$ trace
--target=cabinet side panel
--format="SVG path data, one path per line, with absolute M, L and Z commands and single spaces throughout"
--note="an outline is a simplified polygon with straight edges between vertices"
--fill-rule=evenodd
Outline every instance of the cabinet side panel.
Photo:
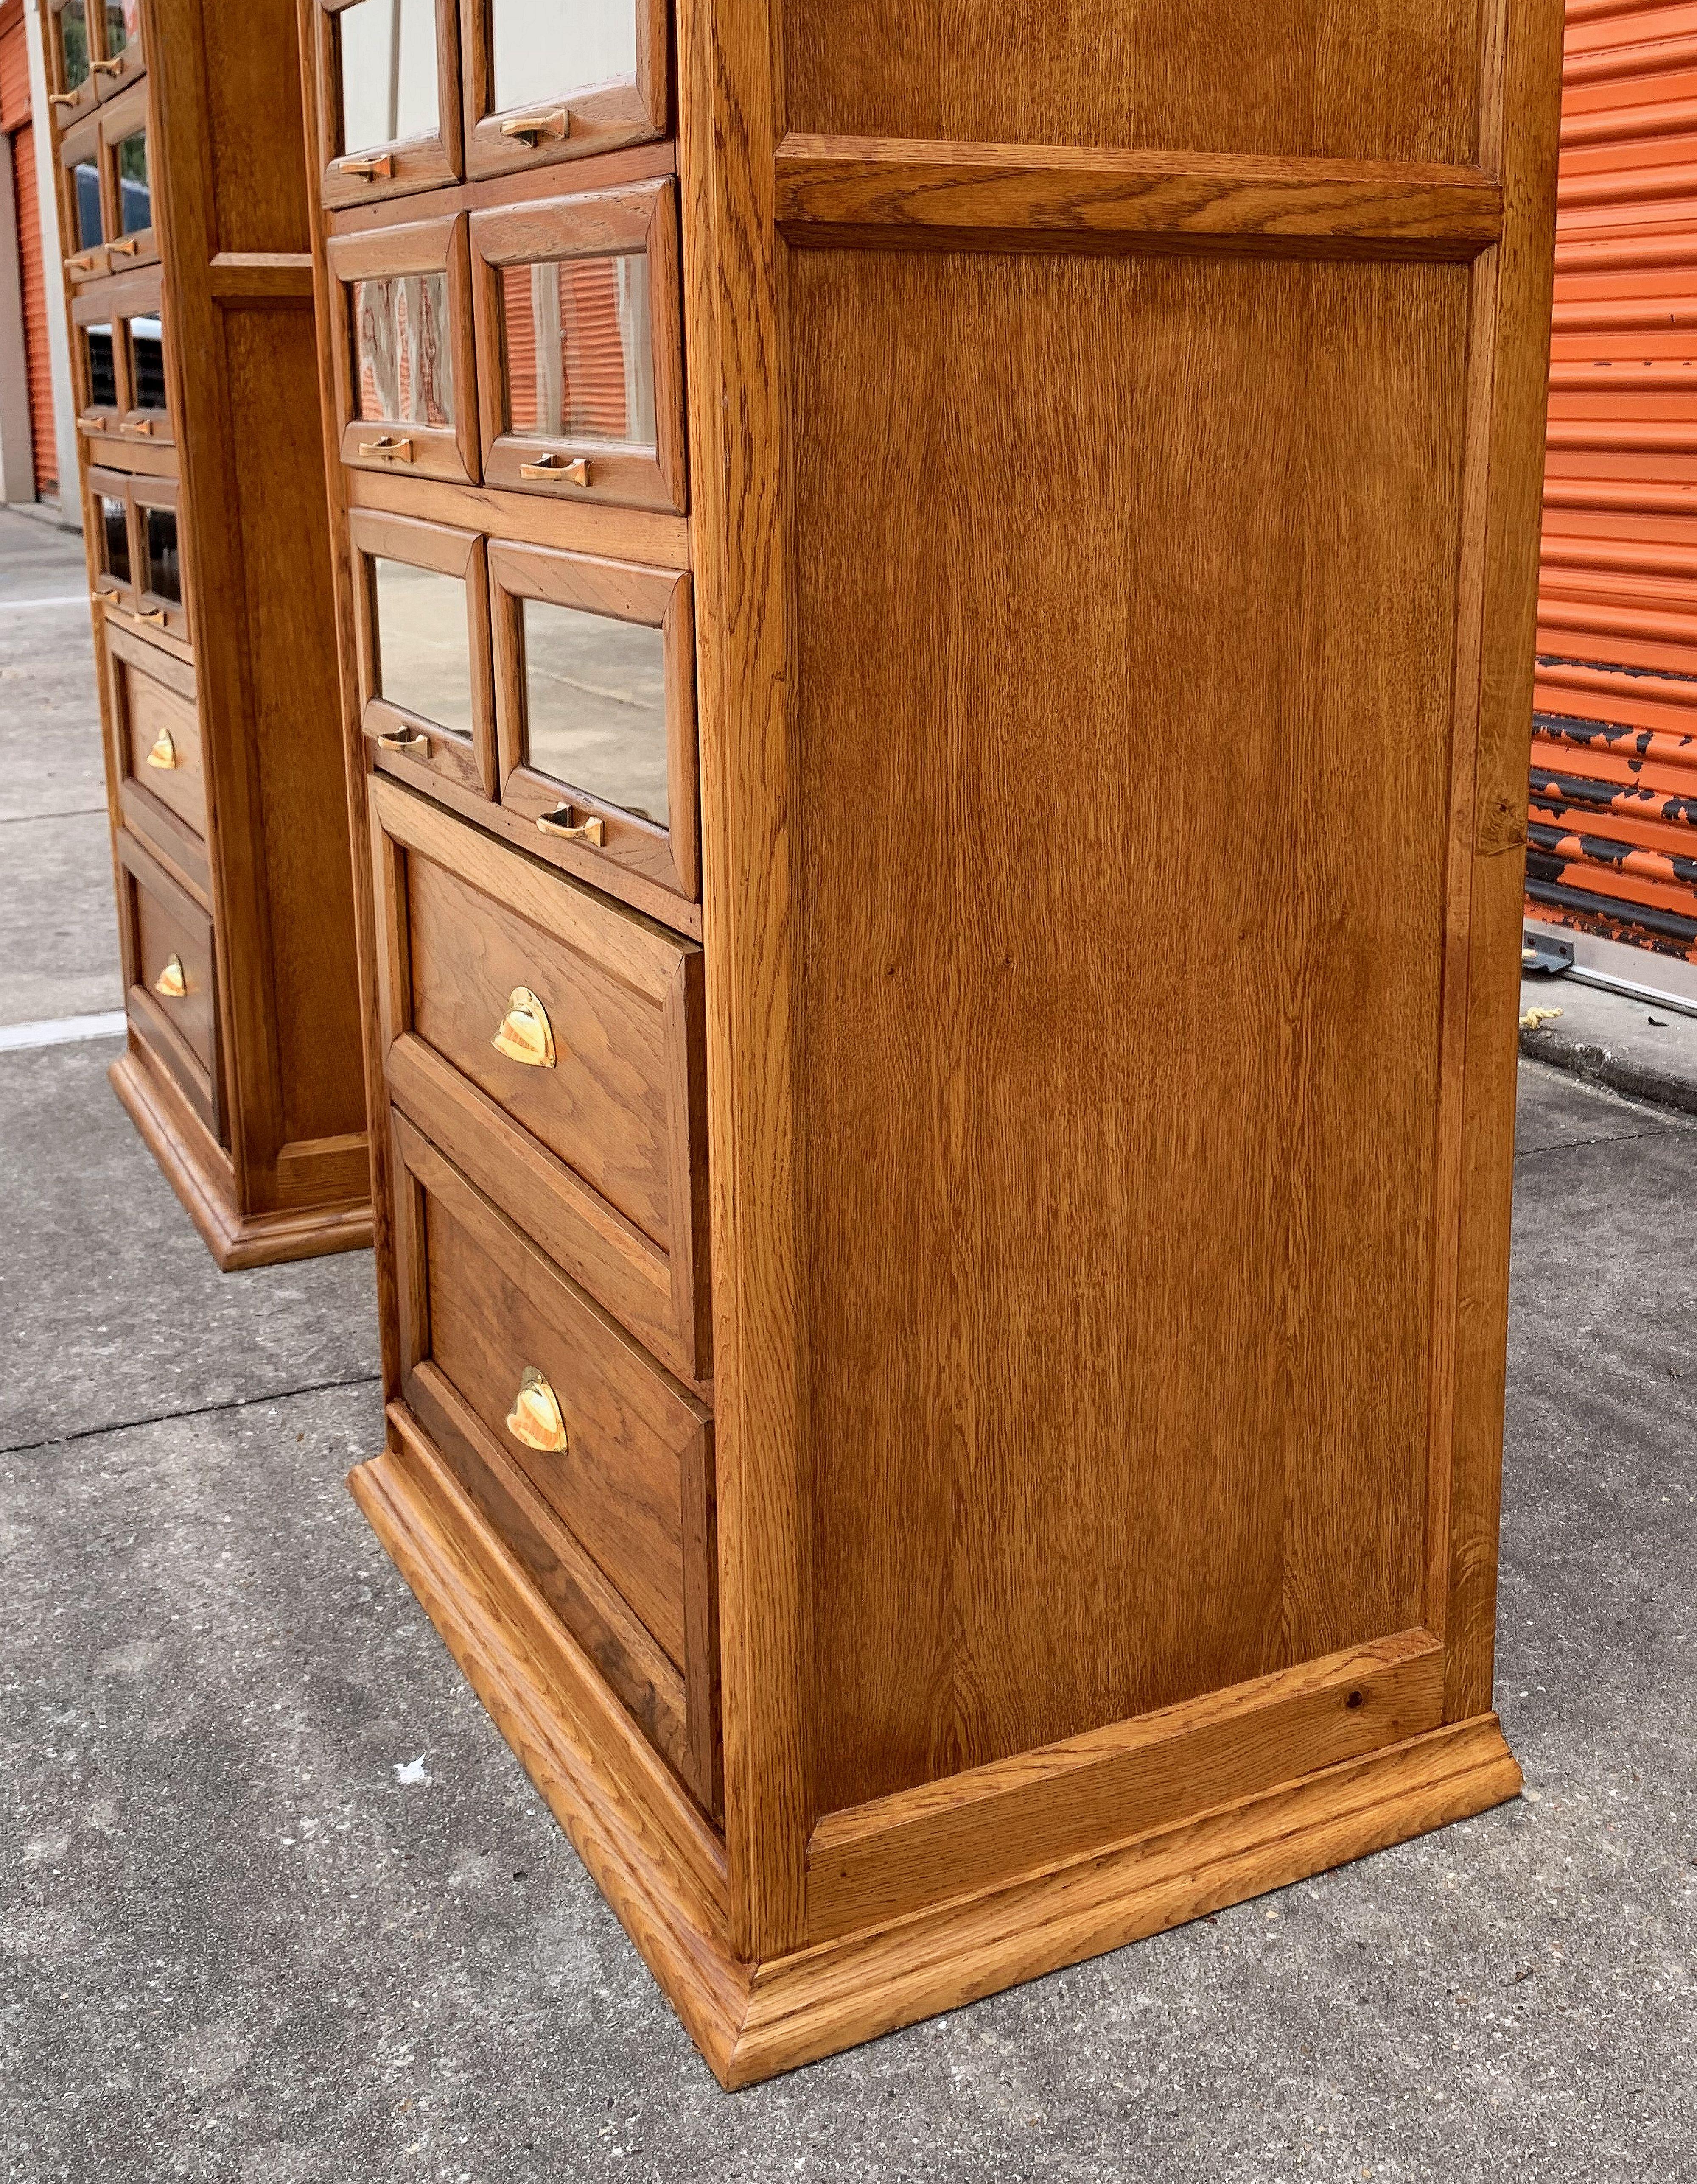
M 790 129 L 825 134 L 1418 161 L 1468 161 L 1477 136 L 1479 0 L 1076 0 L 1071 6 L 1015 9 L 990 0 L 783 0 Z
M 293 7 L 286 0 L 245 0 L 241 7 L 204 6 L 198 15 L 205 42 L 206 133 L 213 165 L 217 249 L 226 253 L 304 253 L 310 246 L 310 226 L 302 144 L 303 115 Z
M 251 717 L 243 725 L 260 770 L 284 1143 L 361 1132 L 366 1125 L 349 861 L 341 748 L 336 644 L 312 310 L 302 304 L 223 309 L 221 312 L 233 446 L 260 450 L 262 460 L 236 465 L 236 517 L 248 578 L 244 627 L 250 655 Z
M 801 1116 L 815 1588 L 812 1809 L 846 1806 L 1418 1624 L 1421 1612 L 1443 910 L 1469 285 L 1465 267 L 1214 258 L 955 257 L 836 250 L 790 258 Z

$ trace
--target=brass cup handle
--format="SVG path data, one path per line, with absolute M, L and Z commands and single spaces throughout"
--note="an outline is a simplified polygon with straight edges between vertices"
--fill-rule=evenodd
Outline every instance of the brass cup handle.
M 500 124 L 500 132 L 504 137 L 518 140 L 533 148 L 541 140 L 563 140 L 567 136 L 570 125 L 568 109 L 562 107 L 544 112 L 510 116 Z
M 145 763 L 150 767 L 159 770 L 176 770 L 181 763 L 170 730 L 162 730 L 155 742 L 147 754 Z
M 185 971 L 180 955 L 174 953 L 169 957 L 153 989 L 158 994 L 169 999 L 183 998 L 188 991 Z
M 381 748 L 399 753 L 416 752 L 427 755 L 430 749 L 430 740 L 424 733 L 403 727 L 379 734 L 377 739 Z
M 528 481 L 559 479 L 586 488 L 591 482 L 589 461 L 581 458 L 568 460 L 555 455 L 547 455 L 534 463 L 522 463 L 520 466 L 520 478 Z
M 393 437 L 383 433 L 373 441 L 357 443 L 357 453 L 365 457 L 377 456 L 387 460 L 410 462 L 413 457 L 412 443 L 410 438 Z
M 505 1422 L 509 1433 L 524 1446 L 545 1452 L 562 1452 L 567 1448 L 567 1435 L 558 1400 L 545 1377 L 533 1367 L 525 1367 L 511 1411 Z
M 604 846 L 606 836 L 605 822 L 600 818 L 593 816 L 581 822 L 572 823 L 571 805 L 562 805 L 553 814 L 539 815 L 536 822 L 539 830 L 547 835 L 564 839 L 584 842 L 598 848 Z
M 334 163 L 334 172 L 364 180 L 388 179 L 394 176 L 394 159 L 389 153 L 367 157 L 343 158 Z
M 506 1011 L 491 1041 L 492 1047 L 511 1061 L 530 1067 L 552 1068 L 556 1066 L 557 1053 L 550 1019 L 542 1000 L 530 989 L 522 987 L 512 989 Z

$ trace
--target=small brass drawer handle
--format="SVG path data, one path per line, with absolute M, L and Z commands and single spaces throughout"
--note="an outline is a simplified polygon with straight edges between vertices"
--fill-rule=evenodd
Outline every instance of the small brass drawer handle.
M 334 162 L 337 173 L 363 180 L 391 179 L 394 172 L 393 155 L 385 153 L 366 158 L 345 158 Z
M 90 64 L 92 72 L 98 74 L 114 74 L 121 72 L 125 65 L 124 59 L 120 58 L 93 59 Z
M 581 487 L 588 487 L 591 480 L 588 460 L 580 458 L 569 460 L 549 454 L 535 463 L 524 463 L 520 465 L 520 478 L 529 481 L 560 479 Z
M 511 116 L 500 123 L 500 133 L 505 137 L 518 140 L 533 148 L 541 139 L 564 140 L 569 131 L 569 110 L 562 107 L 544 113 Z
M 163 627 L 166 622 L 167 617 L 165 610 L 137 610 L 136 619 L 144 624 L 153 627 Z
M 399 753 L 416 752 L 427 755 L 430 749 L 429 738 L 422 733 L 402 728 L 381 733 L 377 739 L 381 748 Z
M 163 997 L 173 999 L 184 997 L 187 991 L 186 974 L 180 956 L 173 953 L 169 958 L 154 985 L 154 991 Z
M 552 1068 L 556 1066 L 557 1054 L 550 1022 L 544 1004 L 532 990 L 521 987 L 511 989 L 506 1012 L 490 1043 L 495 1050 L 513 1061 L 530 1067 Z
M 51 108 L 72 107 L 81 103 L 81 92 L 50 95 L 47 103 Z
M 107 247 L 114 255 L 133 256 L 142 245 L 142 235 L 137 234 L 115 240 Z
M 519 1390 L 505 1424 L 508 1431 L 522 1445 L 546 1452 L 563 1452 L 568 1446 L 564 1420 L 556 1396 L 547 1379 L 535 1368 L 524 1368 Z
M 163 729 L 147 755 L 146 764 L 150 767 L 160 770 L 176 770 L 181 763 L 170 731 Z
M 120 432 L 140 437 L 151 437 L 154 428 L 151 420 L 144 418 L 120 421 Z
M 539 830 L 548 835 L 570 840 L 585 842 L 599 848 L 605 845 L 605 824 L 600 817 L 591 817 L 582 822 L 572 823 L 572 805 L 562 805 L 552 814 L 539 816 L 536 823 Z
M 99 252 L 98 248 L 73 255 L 67 262 L 68 269 L 74 273 L 85 273 L 92 270 L 98 258 Z
M 360 456 L 377 456 L 387 460 L 410 462 L 414 457 L 410 438 L 397 438 L 388 435 L 382 435 L 374 441 L 357 443 L 357 451 Z

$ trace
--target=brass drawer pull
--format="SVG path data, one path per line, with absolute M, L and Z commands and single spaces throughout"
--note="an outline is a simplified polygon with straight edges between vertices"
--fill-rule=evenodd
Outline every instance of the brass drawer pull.
M 126 64 L 122 58 L 114 58 L 95 59 L 90 63 L 91 72 L 99 74 L 116 74 L 121 72 Z
M 549 1068 L 556 1067 L 557 1055 L 550 1022 L 544 1004 L 532 990 L 519 986 L 511 991 L 506 1012 L 490 1043 L 495 1050 L 513 1061 L 529 1067 Z
M 137 610 L 135 618 L 142 623 L 153 627 L 165 627 L 167 618 L 165 610 Z
M 385 434 L 373 441 L 357 443 L 357 453 L 362 456 L 378 456 L 387 460 L 410 462 L 412 459 L 412 443 L 410 438 L 399 438 Z
M 403 727 L 379 734 L 377 739 L 381 748 L 399 753 L 417 752 L 427 755 L 430 749 L 430 739 L 424 733 Z
M 552 479 L 561 479 L 581 487 L 588 487 L 590 482 L 589 466 L 587 460 L 580 458 L 569 460 L 549 454 L 535 463 L 524 463 L 520 465 L 520 478 L 530 481 Z
M 185 970 L 180 956 L 174 952 L 169 958 L 154 985 L 154 991 L 163 997 L 174 999 L 185 997 L 187 990 Z
M 160 770 L 176 770 L 181 763 L 170 730 L 163 730 L 146 755 L 146 764 L 150 767 Z
M 507 1430 L 522 1445 L 546 1452 L 563 1452 L 568 1446 L 564 1419 L 556 1396 L 547 1379 L 535 1368 L 525 1367 L 513 1407 L 505 1422 Z
M 74 92 L 66 94 L 53 94 L 49 96 L 47 103 L 51 108 L 73 107 L 81 103 L 81 92 Z
M 569 131 L 569 110 L 562 107 L 545 113 L 512 116 L 500 122 L 500 133 L 505 137 L 519 140 L 533 148 L 540 139 L 564 140 Z
M 113 254 L 132 257 L 141 246 L 142 238 L 141 234 L 133 234 L 114 241 L 107 247 Z
M 100 250 L 98 247 L 74 255 L 66 261 L 68 270 L 74 273 L 80 274 L 92 270 L 98 260 Z
M 394 172 L 393 155 L 386 153 L 368 158 L 344 158 L 333 163 L 336 173 L 362 180 L 390 179 Z
M 121 421 L 119 427 L 120 433 L 126 433 L 140 437 L 151 437 L 154 427 L 151 420 L 145 418 L 139 419 Z
M 604 846 L 606 832 L 604 822 L 600 817 L 591 817 L 582 822 L 572 824 L 571 817 L 572 805 L 562 805 L 552 814 L 539 816 L 536 823 L 539 830 L 548 835 L 570 840 L 586 842 L 598 848 Z

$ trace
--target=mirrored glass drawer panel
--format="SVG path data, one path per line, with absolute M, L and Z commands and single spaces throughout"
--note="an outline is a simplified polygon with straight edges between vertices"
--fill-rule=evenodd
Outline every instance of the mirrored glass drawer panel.
M 669 14 L 664 0 L 576 0 L 567 7 L 550 0 L 461 0 L 468 93 L 467 174 L 476 176 L 578 158 L 665 134 L 669 114 Z
M 466 222 L 462 214 L 332 238 L 327 248 L 332 318 L 337 320 L 334 357 L 342 425 L 342 459 L 360 467 L 475 482 L 477 471 L 476 373 L 472 345 Z
M 137 313 L 119 321 L 122 332 L 122 349 L 126 366 L 128 408 L 122 429 L 138 437 L 167 440 L 171 437 L 165 376 L 162 321 L 157 312 Z
M 411 777 L 416 785 L 456 788 L 483 800 L 495 794 L 495 761 L 484 542 L 473 533 L 356 509 L 349 514 L 349 536 L 359 559 L 355 619 L 362 726 L 377 762 Z
M 79 329 L 82 346 L 86 402 L 82 417 L 85 422 L 114 421 L 120 407 L 115 334 L 113 322 L 88 325 Z
M 675 183 L 667 180 L 472 214 L 470 230 L 486 482 L 560 499 L 586 499 L 683 512 L 686 501 Z
M 56 11 L 57 38 L 58 89 L 65 94 L 75 92 L 91 82 L 91 58 L 86 0 L 65 0 Z
M 153 222 L 147 130 L 143 127 L 120 139 L 116 146 L 116 169 L 118 182 L 120 231 L 123 236 L 138 234 L 152 229 Z
M 321 200 L 331 207 L 443 184 L 460 178 L 462 133 L 459 46 L 455 0 L 320 0 L 316 12 L 320 47 L 318 122 L 323 170 Z
M 98 563 L 102 573 L 126 589 L 131 586 L 132 574 L 127 497 L 97 491 L 95 500 L 98 527 L 97 537 Z
M 131 482 L 131 496 L 135 513 L 133 532 L 137 554 L 136 578 L 139 600 L 137 610 L 141 621 L 185 640 L 190 634 L 187 595 L 180 535 L 178 481 L 167 476 L 138 475 Z
M 355 418 L 450 428 L 454 422 L 453 362 L 448 322 L 448 276 L 444 272 L 394 275 L 351 282 L 349 304 L 354 343 L 354 404 Z
M 488 550 L 502 804 L 534 823 L 537 850 L 648 909 L 644 884 L 693 902 L 699 894 L 697 754 L 691 587 L 688 575 L 498 541 Z
M 160 600 L 180 607 L 183 601 L 176 512 L 174 509 L 149 506 L 142 510 L 144 570 L 142 588 Z

